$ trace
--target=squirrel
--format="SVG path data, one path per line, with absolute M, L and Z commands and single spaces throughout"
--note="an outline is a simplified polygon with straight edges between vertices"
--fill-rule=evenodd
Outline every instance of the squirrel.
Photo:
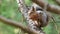
M 48 16 L 45 12 L 44 13 L 42 8 L 31 6 L 33 7 L 29 10 L 28 15 L 29 13 L 29 19 L 33 20 L 31 21 L 36 21 L 34 22 L 36 27 L 40 27 L 38 28 L 44 27 L 48 24 L 49 20 L 49 18 Z
M 49 20 L 52 19 L 53 19 L 54 23 L 56 23 L 54 17 L 48 12 L 43 10 L 40 6 L 36 5 L 37 6 L 33 5 L 28 12 L 29 18 L 31 20 L 33 20 L 29 22 L 30 25 L 29 25 L 32 30 L 38 31 L 42 32 L 43 31 L 42 27 L 46 27 L 49 23 Z M 33 21 L 33 24 L 32 22 Z

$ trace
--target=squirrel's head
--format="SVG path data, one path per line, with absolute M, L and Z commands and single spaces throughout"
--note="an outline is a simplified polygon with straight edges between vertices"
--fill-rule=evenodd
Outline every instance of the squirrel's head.
M 32 6 L 28 13 L 29 15 L 38 13 L 42 13 L 43 9 L 39 7 L 36 7 Z

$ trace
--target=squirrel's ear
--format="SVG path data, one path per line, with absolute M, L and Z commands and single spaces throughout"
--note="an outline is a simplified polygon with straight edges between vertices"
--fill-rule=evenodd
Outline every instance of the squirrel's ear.
M 28 13 L 30 13 L 28 14 L 36 12 L 36 8 L 33 7 L 35 6 L 32 6 Z
M 35 9 L 33 5 L 32 10 L 32 11 L 36 11 L 36 7 Z

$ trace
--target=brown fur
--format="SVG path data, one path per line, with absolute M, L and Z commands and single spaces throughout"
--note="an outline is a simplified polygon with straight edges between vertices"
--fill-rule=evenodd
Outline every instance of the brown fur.
M 36 10 L 33 6 L 31 11 L 30 9 L 31 12 L 29 14 L 30 19 L 34 20 L 32 21 L 37 21 L 38 24 L 35 24 L 35 26 L 40 27 L 45 27 L 48 23 L 49 20 L 47 19 L 49 19 L 47 14 L 45 15 L 47 15 L 46 19 L 46 23 L 42 22 L 45 20 L 42 20 L 43 15 L 42 17 L 43 13 L 36 13 Z

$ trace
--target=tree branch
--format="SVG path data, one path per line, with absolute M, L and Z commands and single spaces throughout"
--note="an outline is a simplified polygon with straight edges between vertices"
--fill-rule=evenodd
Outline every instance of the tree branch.
M 27 18 L 26 15 L 27 17 L 27 12 L 28 10 L 26 6 L 25 5 L 24 0 L 16 0 L 18 4 L 19 9 L 26 19 Z
M 60 14 L 60 7 L 58 6 L 47 4 L 47 11 L 49 11 L 55 13 Z M 43 8 L 44 8 L 44 7 L 46 3 L 42 0 L 30 0 L 37 4 Z
M 36 34 L 38 33 L 32 30 L 27 27 L 26 27 L 19 22 L 14 21 L 4 18 L 6 17 L 0 16 L 0 21 L 1 21 L 6 24 L 13 26 L 20 28 L 25 32 L 32 34 Z
M 60 4 L 60 0 L 55 0 L 55 1 L 59 6 Z
M 24 0 L 17 0 L 18 5 L 19 9 L 23 15 L 27 23 L 29 23 L 26 25 L 30 27 L 28 28 L 37 32 L 36 33 L 40 34 L 40 33 L 44 34 L 44 33 L 39 31 L 39 30 L 34 29 L 34 27 L 38 29 L 38 27 L 35 27 L 34 24 L 30 24 L 33 22 L 29 19 L 28 10 L 24 2 Z M 29 32 L 29 34 L 30 34 L 30 33 Z

